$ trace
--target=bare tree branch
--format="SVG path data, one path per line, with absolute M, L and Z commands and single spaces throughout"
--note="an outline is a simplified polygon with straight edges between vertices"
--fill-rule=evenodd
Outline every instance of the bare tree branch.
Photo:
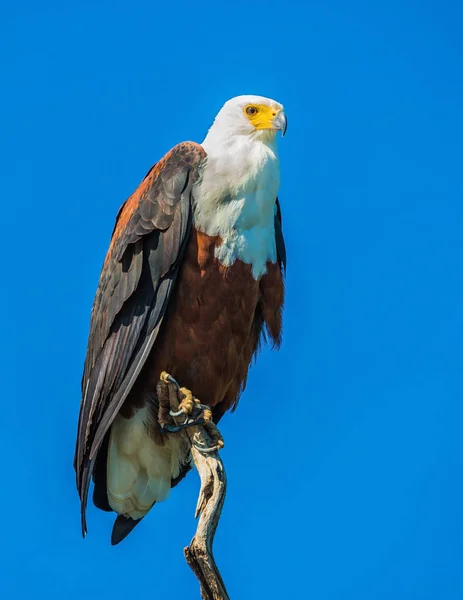
M 218 525 L 226 494 L 226 475 L 223 463 L 217 450 L 209 451 L 214 448 L 219 448 L 224 445 L 220 435 L 211 421 L 204 424 L 186 428 L 178 433 L 188 436 L 190 442 L 193 459 L 200 476 L 201 486 L 195 516 L 199 520 L 196 532 L 189 546 L 183 550 L 188 564 L 199 581 L 202 600 L 230 600 L 224 583 L 214 559 L 212 546 L 216 530 Z M 178 385 L 168 374 L 163 373 L 158 388 L 158 396 L 161 410 L 166 414 L 166 400 L 172 412 L 177 412 L 183 397 Z M 173 416 L 176 425 L 182 424 L 182 418 Z

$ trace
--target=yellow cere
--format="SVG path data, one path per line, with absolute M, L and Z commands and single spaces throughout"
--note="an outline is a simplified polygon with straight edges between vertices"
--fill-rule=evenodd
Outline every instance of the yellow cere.
M 249 104 L 243 108 L 244 113 L 257 130 L 273 129 L 273 125 L 272 121 L 274 118 L 280 111 L 279 109 L 264 105 L 254 104 Z

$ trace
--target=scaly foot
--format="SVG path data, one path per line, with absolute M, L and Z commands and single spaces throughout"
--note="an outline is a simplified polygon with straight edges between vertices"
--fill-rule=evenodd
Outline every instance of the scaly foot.
M 195 398 L 190 390 L 183 387 L 181 388 L 176 380 L 166 372 L 162 372 L 160 378 L 162 382 L 175 386 L 180 403 L 175 411 L 170 409 L 168 414 L 176 424 L 165 423 L 160 420 L 162 433 L 176 433 L 190 427 L 201 425 L 205 428 L 211 440 L 211 447 L 204 447 L 198 444 L 193 444 L 197 449 L 204 453 L 210 453 L 220 450 L 224 445 L 223 439 L 217 427 L 212 420 L 212 412 L 208 406 L 202 404 L 199 399 Z M 185 415 L 185 419 L 183 423 L 178 421 Z

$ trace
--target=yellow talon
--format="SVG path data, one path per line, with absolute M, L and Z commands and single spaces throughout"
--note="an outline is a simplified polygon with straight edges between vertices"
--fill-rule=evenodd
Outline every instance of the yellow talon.
M 175 425 L 172 425 L 167 422 L 161 427 L 162 431 L 169 433 L 176 433 L 186 427 L 197 426 L 202 424 L 209 435 L 213 444 L 210 448 L 200 447 L 193 443 L 194 446 L 203 453 L 210 453 L 219 451 L 224 445 L 223 439 L 212 419 L 213 417 L 211 409 L 201 403 L 199 399 L 193 396 L 192 392 L 188 389 L 184 387 L 180 387 L 177 381 L 166 371 L 162 371 L 160 375 L 160 381 L 168 385 L 170 384 L 175 386 L 178 400 L 182 398 L 176 412 L 168 409 L 165 416 L 166 407 L 160 405 L 160 417 L 159 419 L 160 425 L 163 418 L 173 417 Z M 165 395 L 166 389 L 160 391 L 161 396 Z M 168 393 L 164 401 L 169 404 Z M 180 423 L 177 417 L 183 416 L 181 420 L 185 422 Z
M 212 421 L 212 411 L 209 409 L 205 408 L 203 411 L 203 417 L 205 422 L 207 423 L 211 421 Z
M 194 406 L 194 400 L 191 391 L 185 388 L 180 388 L 180 392 L 182 393 L 184 397 L 181 402 L 179 406 L 179 410 L 183 410 L 185 414 L 189 415 L 192 411 Z

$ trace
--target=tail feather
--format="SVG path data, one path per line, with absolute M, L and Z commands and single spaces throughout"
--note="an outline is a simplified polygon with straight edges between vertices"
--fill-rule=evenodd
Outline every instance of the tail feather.
M 122 515 L 118 515 L 114 523 L 111 536 L 111 545 L 116 545 L 120 543 L 135 527 L 143 519 L 133 519 L 130 517 L 126 517 Z

